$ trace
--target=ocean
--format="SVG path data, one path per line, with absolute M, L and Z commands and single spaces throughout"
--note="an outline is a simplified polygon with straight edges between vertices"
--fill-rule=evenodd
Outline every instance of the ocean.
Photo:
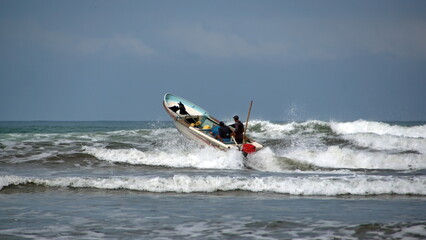
M 426 122 L 381 122 L 361 120 L 346 122 L 323 121 L 281 122 L 252 120 L 247 133 L 267 147 L 245 159 L 238 151 L 225 152 L 207 147 L 201 147 L 179 133 L 171 122 L 142 121 L 138 122 L 0 122 L 0 239 L 426 239 Z

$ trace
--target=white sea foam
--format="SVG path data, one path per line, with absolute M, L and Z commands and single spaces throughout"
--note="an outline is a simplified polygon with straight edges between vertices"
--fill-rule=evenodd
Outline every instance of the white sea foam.
M 282 165 L 278 162 L 275 153 L 268 147 L 266 147 L 266 148 L 259 152 L 252 154 L 248 157 L 246 161 L 246 165 L 254 169 L 261 171 L 277 172 L 281 172 L 286 171 L 284 170 Z
M 375 133 L 381 135 L 387 134 L 390 135 L 407 137 L 420 138 L 426 138 L 426 125 L 418 126 L 413 126 L 409 127 L 392 125 L 386 123 L 380 122 L 375 122 L 362 120 L 358 120 L 353 122 L 344 122 L 346 123 L 338 122 L 331 122 L 330 126 L 333 131 L 338 134 L 343 134 L 366 133 Z
M 72 226 L 61 224 L 56 224 L 53 226 L 43 226 L 43 228 L 39 228 L 35 226 L 30 226 L 19 228 L 1 229 L 0 233 L 4 234 L 7 236 L 14 236 L 19 238 L 30 239 L 36 239 L 45 240 L 54 238 L 55 239 L 75 239 L 76 235 L 72 233 L 76 230 Z M 96 231 L 86 230 L 79 230 L 78 234 L 79 238 L 91 240 L 89 239 L 105 239 L 105 234 Z M 59 238 L 56 236 L 62 236 Z
M 218 176 L 199 176 L 175 175 L 172 177 L 129 177 L 95 178 L 67 177 L 59 178 L 41 178 L 14 176 L 0 176 L 0 189 L 12 185 L 18 185 L 30 183 L 52 187 L 94 188 L 103 189 L 124 189 L 141 191 L 156 192 L 160 193 L 165 192 L 188 193 L 200 192 L 233 191 L 241 190 L 251 192 L 266 192 L 295 195 L 326 195 L 330 196 L 350 194 L 353 195 L 375 195 L 379 194 L 418 195 L 426 195 L 426 177 L 400 177 L 368 176 L 362 175 L 356 176 L 320 177 L 316 176 L 302 177 L 279 177 L 275 176 L 263 177 L 240 177 Z
M 342 138 L 353 142 L 359 146 L 377 150 L 405 151 L 416 151 L 422 154 L 426 154 L 426 138 L 411 138 L 398 136 L 386 135 L 382 135 L 367 133 L 359 133 L 357 134 L 351 134 L 343 135 Z
M 251 135 L 255 137 L 266 138 L 274 138 L 272 139 L 281 138 L 287 136 L 297 129 L 303 133 L 312 133 L 316 131 L 314 126 L 318 125 L 322 125 L 326 126 L 329 124 L 321 121 L 313 120 L 300 123 L 295 122 L 285 123 L 275 123 L 267 121 L 258 120 L 250 121 L 250 126 L 260 125 L 260 129 L 254 132 L 250 132 L 250 136 Z
M 256 120 L 252 120 L 251 122 L 250 120 L 250 126 L 260 125 L 260 129 L 256 132 L 251 132 L 250 134 L 257 137 L 272 138 L 277 138 L 281 137 L 291 131 L 295 129 L 295 123 L 278 124 L 267 121 Z
M 391 154 L 380 152 L 370 152 L 338 147 L 339 146 L 331 146 L 324 150 L 297 149 L 284 155 L 286 157 L 294 159 L 321 167 L 330 168 L 368 169 L 382 169 L 403 170 L 422 169 L 426 169 L 426 156 L 417 154 L 405 153 L 407 154 Z
M 314 120 L 304 122 L 276 123 L 260 120 L 254 120 L 249 122 L 251 127 L 257 125 L 259 130 L 249 133 L 254 136 L 265 138 L 279 138 L 291 134 L 295 129 L 303 133 L 313 133 L 317 131 L 316 127 L 319 126 L 330 127 L 333 132 L 343 135 L 347 134 L 366 133 L 372 133 L 380 135 L 390 135 L 403 137 L 420 138 L 426 138 L 426 125 L 416 126 L 406 126 L 392 125 L 382 122 L 359 120 L 351 122 L 326 122 Z
M 243 158 L 240 152 L 236 151 L 230 151 L 226 152 L 210 148 L 206 148 L 202 149 L 198 148 L 194 148 L 186 153 L 181 150 L 175 151 L 152 151 L 146 152 L 135 149 L 110 149 L 85 146 L 83 149 L 85 153 L 92 155 L 101 160 L 117 163 L 139 164 L 144 165 L 159 166 L 176 167 L 181 168 L 188 167 L 204 169 L 239 169 L 243 168 Z
M 392 237 L 394 239 L 403 239 L 407 240 L 414 239 L 412 240 L 419 239 L 426 239 L 426 227 L 424 224 L 420 225 L 421 224 L 417 225 L 405 227 L 402 227 L 401 230 L 393 234 Z

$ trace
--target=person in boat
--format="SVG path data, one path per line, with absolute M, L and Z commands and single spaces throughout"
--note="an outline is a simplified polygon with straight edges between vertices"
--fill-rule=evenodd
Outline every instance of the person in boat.
M 181 102 L 178 103 L 179 106 L 176 106 L 176 105 L 168 108 L 171 109 L 173 112 L 177 113 L 178 110 L 180 110 L 180 114 L 184 115 L 188 115 L 188 112 L 187 112 L 185 107 L 183 103 Z
M 183 103 L 181 102 L 179 102 L 179 106 L 180 114 L 183 115 L 188 115 L 188 112 L 187 112 L 185 107 Z
M 238 115 L 236 115 L 233 117 L 235 124 L 230 125 L 234 128 L 234 130 L 232 134 L 234 137 L 237 143 L 243 143 L 243 139 L 244 127 L 243 123 L 240 121 Z
M 231 138 L 232 131 L 229 127 L 224 124 L 225 123 L 221 121 L 219 124 L 218 133 L 218 139 L 222 141 L 223 142 L 227 140 L 229 141 L 230 136 Z

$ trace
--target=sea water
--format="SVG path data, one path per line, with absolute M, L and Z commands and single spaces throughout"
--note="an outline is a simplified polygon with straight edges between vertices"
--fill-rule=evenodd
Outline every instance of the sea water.
M 0 122 L 0 239 L 333 239 L 426 239 L 426 122 L 378 122 L 361 120 L 350 122 L 317 121 L 295 122 L 275 122 L 258 120 L 250 122 L 249 135 L 267 147 L 245 159 L 239 151 L 225 152 L 207 147 L 202 147 L 181 135 L 174 127 L 172 122 Z

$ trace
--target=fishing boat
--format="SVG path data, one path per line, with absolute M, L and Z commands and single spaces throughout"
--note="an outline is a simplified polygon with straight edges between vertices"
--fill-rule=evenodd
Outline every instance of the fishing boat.
M 263 145 L 248 137 L 244 133 L 244 138 L 243 143 L 238 144 L 232 136 L 230 139 L 221 139 L 216 137 L 216 131 L 219 127 L 220 121 L 210 115 L 207 111 L 195 104 L 185 99 L 172 94 L 165 94 L 163 102 L 163 105 L 166 111 L 173 120 L 178 131 L 188 138 L 193 140 L 202 145 L 210 146 L 225 151 L 233 149 L 241 151 L 246 156 L 262 149 Z M 233 131 L 235 129 L 231 126 L 227 126 Z

